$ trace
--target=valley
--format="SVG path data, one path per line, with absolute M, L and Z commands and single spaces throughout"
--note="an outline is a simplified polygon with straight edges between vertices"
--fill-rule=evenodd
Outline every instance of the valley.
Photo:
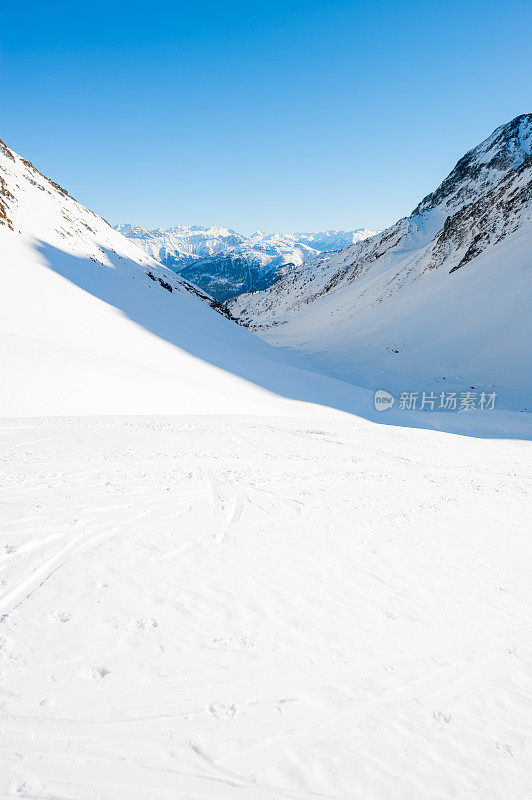
M 531 431 L 532 115 L 522 115 L 502 126 L 460 160 L 447 179 L 409 215 L 373 237 L 334 231 L 317 240 L 241 239 L 234 232 L 199 228 L 145 235 L 115 229 L 3 143 L 0 148 L 0 353 L 3 381 L 0 415 L 2 520 L 0 558 L 0 796 L 30 800 L 310 800 L 317 797 L 339 800 L 520 800 L 529 796 L 532 731 L 530 705 L 532 665 L 529 508 L 532 470 Z M 172 235 L 182 248 L 179 269 L 160 254 Z M 256 276 L 242 283 L 249 253 L 265 255 Z M 263 271 L 278 270 L 270 285 L 254 284 Z M 454 393 L 457 403 L 441 409 L 439 397 Z M 420 402 L 402 403 L 405 392 Z

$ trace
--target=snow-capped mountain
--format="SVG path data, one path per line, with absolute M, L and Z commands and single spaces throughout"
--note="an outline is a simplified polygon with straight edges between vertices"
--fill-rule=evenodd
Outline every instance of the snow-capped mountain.
M 10 391 L 1 393 L 0 412 L 3 416 L 125 413 L 260 413 L 278 409 L 284 414 L 301 414 L 300 405 L 287 397 L 349 409 L 352 402 L 353 388 L 300 367 L 289 354 L 283 354 L 231 320 L 229 312 L 219 303 L 160 263 L 46 177 L 2 142 L 0 148 L 0 355 L 3 383 Z
M 201 258 L 205 258 L 222 253 L 237 247 L 245 241 L 245 237 L 232 230 L 219 226 L 204 227 L 198 226 L 178 226 L 168 229 L 159 229 L 149 230 L 127 224 L 122 224 L 114 227 L 123 235 L 136 241 L 143 249 L 162 263 L 168 264 L 172 263 L 172 258 L 175 257 L 175 264 L 179 266 L 185 266 Z
M 169 270 L 46 177 L 28 161 L 0 143 L 0 350 L 4 386 L 10 388 L 1 397 L 0 412 L 5 415 L 30 414 L 121 413 L 193 412 L 215 408 L 231 412 L 236 409 L 263 408 L 265 392 L 220 367 L 235 365 L 235 373 L 244 374 L 243 354 L 249 351 L 250 368 L 269 374 L 263 358 L 273 356 L 270 372 L 296 374 L 279 362 L 279 354 L 231 320 L 227 311 L 217 302 Z
M 318 233 L 266 234 L 259 231 L 249 237 L 223 227 L 180 226 L 169 229 L 147 230 L 126 224 L 115 227 L 119 232 L 132 239 L 154 258 L 221 301 L 245 292 L 268 288 L 285 273 L 287 268 L 300 265 L 322 254 L 335 251 L 373 235 L 374 231 L 362 228 L 351 231 L 332 230 Z
M 391 409 L 382 415 L 353 371 L 346 382 L 330 376 L 340 368 L 339 341 L 349 348 L 349 291 L 363 280 L 347 275 L 293 318 L 301 325 L 301 341 L 325 343 L 330 358 L 319 368 L 312 356 L 274 347 L 218 312 L 218 307 L 10 150 L 0 145 L 0 456 L 2 463 L 2 528 L 0 536 L 0 667 L 2 738 L 0 797 L 30 800 L 177 800 L 297 800 L 344 798 L 411 800 L 520 800 L 530 795 L 530 677 L 532 673 L 529 497 L 532 462 L 529 415 L 501 410 L 448 414 Z M 515 161 L 493 186 L 490 204 L 474 211 L 476 242 L 506 234 L 452 273 L 437 264 L 367 313 L 350 308 L 361 320 L 355 347 L 375 340 L 374 361 L 392 320 L 408 345 L 405 318 L 411 320 L 413 345 L 425 336 L 435 365 L 452 349 L 475 355 L 484 336 L 492 365 L 508 360 L 508 386 L 526 386 L 530 333 L 524 217 L 527 206 L 524 162 L 515 148 Z M 449 235 L 458 265 L 469 248 L 471 218 L 457 217 Z M 400 359 L 407 390 L 427 365 Z M 426 320 L 441 310 L 431 297 L 443 298 L 444 314 L 429 331 Z M 381 358 L 377 386 L 387 386 L 391 371 Z M 482 222 L 493 206 L 502 210 L 489 225 Z M 338 321 L 339 342 L 326 337 Z M 420 429 L 444 427 L 465 436 Z M 334 269 L 347 264 L 345 250 Z
M 463 156 L 437 190 L 423 199 L 411 214 L 377 235 L 295 269 L 265 291 L 240 296 L 227 302 L 231 312 L 271 342 L 311 354 L 315 363 L 334 375 L 372 386 L 379 379 L 396 390 L 445 385 L 504 386 L 504 400 L 512 407 L 529 409 L 532 384 L 532 329 L 530 313 L 532 290 L 532 114 L 520 116 L 495 130 L 486 140 Z

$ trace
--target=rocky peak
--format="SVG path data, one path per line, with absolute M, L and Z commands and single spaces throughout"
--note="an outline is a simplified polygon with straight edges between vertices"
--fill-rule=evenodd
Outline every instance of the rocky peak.
M 517 169 L 532 152 L 532 114 L 522 114 L 496 129 L 487 139 L 464 155 L 457 163 L 451 172 L 434 192 L 426 196 L 412 212 L 412 216 L 423 214 L 439 206 L 444 206 L 447 213 L 456 211 L 474 197 L 487 191 L 510 171 Z

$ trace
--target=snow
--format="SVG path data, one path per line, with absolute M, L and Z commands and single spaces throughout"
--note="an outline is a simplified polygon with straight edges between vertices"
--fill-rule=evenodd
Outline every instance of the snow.
M 0 796 L 39 800 L 232 800 L 309 800 L 316 797 L 374 800 L 504 800 L 528 797 L 531 778 L 530 676 L 532 669 L 529 501 L 532 460 L 527 415 L 505 408 L 479 413 L 376 412 L 371 389 L 359 387 L 353 375 L 331 376 L 317 353 L 276 348 L 215 311 L 178 277 L 11 154 L 0 153 L 0 172 L 12 197 L 4 196 L 10 226 L 0 224 L 0 355 L 4 385 L 0 424 L 3 516 L 0 549 Z M 490 253 L 451 276 L 471 292 L 473 269 L 482 267 L 487 301 L 500 289 Z M 522 292 L 527 244 L 508 237 L 514 279 Z M 423 310 L 422 298 L 397 312 L 398 320 Z M 498 311 L 510 326 L 518 301 Z M 421 343 L 411 362 L 429 355 Z M 515 365 L 496 378 L 511 381 Z M 507 334 L 517 335 L 523 316 Z
M 318 411 L 306 419 L 260 416 L 88 417 L 4 420 L 0 431 L 5 473 L 2 611 L 2 715 L 0 789 L 4 796 L 92 798 L 312 798 L 479 798 L 526 797 L 530 783 L 532 721 L 529 712 L 531 662 L 528 504 L 531 452 L 524 442 L 490 441 L 377 426 L 354 419 L 322 419 Z
M 121 224 L 115 227 L 120 233 L 132 239 L 147 252 L 157 258 L 167 259 L 171 256 L 174 266 L 190 264 L 190 260 L 203 258 L 233 251 L 265 266 L 275 260 L 279 263 L 299 264 L 324 252 L 333 252 L 376 233 L 363 227 L 348 232 L 336 229 L 318 233 L 265 233 L 260 230 L 249 236 L 221 226 L 177 226 L 167 229 L 156 229 L 150 230 L 128 224 Z
M 532 320 L 529 312 L 532 295 L 532 225 L 486 251 L 464 268 L 449 276 L 447 271 L 434 270 L 423 276 L 423 280 L 407 284 L 390 299 L 374 302 L 387 291 L 388 273 L 374 270 L 338 291 L 326 294 L 292 314 L 286 313 L 281 324 L 257 331 L 266 341 L 307 355 L 313 366 L 346 381 L 353 381 L 371 389 L 384 388 L 398 396 L 401 391 L 462 391 L 472 386 L 478 391 L 497 391 L 497 407 L 515 411 L 525 416 L 531 411 L 532 383 Z
M 382 233 L 296 270 L 264 292 L 239 296 L 228 302 L 231 313 L 248 323 L 266 342 L 303 355 L 314 368 L 340 379 L 375 390 L 384 389 L 394 393 L 432 391 L 497 391 L 497 407 L 529 416 L 532 391 L 532 322 L 529 311 L 532 300 L 532 115 L 524 115 L 498 130 L 463 158 L 436 192 L 424 199 L 410 217 L 404 218 Z

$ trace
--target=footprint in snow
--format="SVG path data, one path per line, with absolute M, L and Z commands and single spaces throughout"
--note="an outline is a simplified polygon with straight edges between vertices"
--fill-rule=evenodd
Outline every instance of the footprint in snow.
M 495 747 L 503 756 L 513 757 L 514 755 L 512 747 L 508 744 L 501 743 L 495 742 Z
M 210 703 L 208 708 L 211 715 L 218 719 L 227 719 L 235 716 L 236 708 L 234 704 L 216 703 Z
M 93 680 L 97 681 L 102 680 L 108 675 L 110 674 L 110 670 L 105 667 L 101 666 L 96 666 L 91 668 L 84 671 L 82 676 L 89 680 Z
M 53 612 L 48 615 L 49 622 L 55 623 L 63 623 L 68 622 L 71 618 L 70 612 L 62 611 L 56 611 L 58 612 Z
M 139 630 L 137 631 L 153 630 L 158 627 L 158 623 L 156 619 L 148 617 L 144 617 L 142 618 L 138 618 L 134 620 L 130 619 L 127 625 L 128 630 Z
M 211 642 L 215 647 L 239 650 L 247 650 L 254 647 L 254 642 L 249 638 L 245 636 L 237 637 L 217 637 Z

